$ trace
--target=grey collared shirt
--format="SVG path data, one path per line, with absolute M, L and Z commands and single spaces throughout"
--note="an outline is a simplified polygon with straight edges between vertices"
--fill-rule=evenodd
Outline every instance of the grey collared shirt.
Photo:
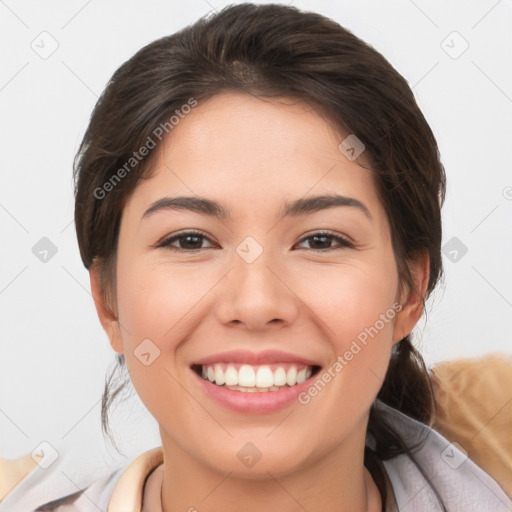
M 375 405 L 385 411 L 391 423 L 405 439 L 414 442 L 424 438 L 424 444 L 412 454 L 415 462 L 405 454 L 383 462 L 393 489 L 399 512 L 443 512 L 440 499 L 448 512 L 512 512 L 512 502 L 494 479 L 467 457 L 465 453 L 431 428 L 376 400 Z M 46 470 L 38 466 L 15 487 L 0 504 L 0 512 L 107 512 L 108 504 L 115 486 L 128 464 L 112 468 L 105 467 L 97 460 L 81 461 L 72 448 L 63 446 L 60 450 L 60 458 Z M 367 436 L 367 444 L 372 447 L 372 438 Z

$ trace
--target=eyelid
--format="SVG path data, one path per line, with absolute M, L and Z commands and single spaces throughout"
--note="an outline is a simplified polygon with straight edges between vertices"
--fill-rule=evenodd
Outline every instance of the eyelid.
M 347 245 L 356 246 L 356 242 L 350 237 L 346 235 L 328 230 L 318 229 L 320 230 L 314 230 L 303 235 L 299 242 L 301 242 L 307 239 L 315 236 L 319 236 L 326 235 L 335 238 L 343 240 Z
M 170 247 L 173 249 L 180 250 L 184 252 L 192 252 L 195 250 L 189 250 L 187 251 L 179 248 L 171 247 L 169 244 L 182 237 L 191 236 L 195 235 L 202 237 L 210 242 L 212 242 L 211 238 L 203 232 L 199 230 L 193 229 L 185 229 L 187 230 L 177 232 L 170 235 L 166 235 L 160 239 L 154 244 L 149 245 L 152 248 L 165 248 Z M 203 249 L 197 249 L 194 251 L 201 250 Z
M 323 252 L 329 252 L 341 248 L 357 248 L 357 244 L 349 237 L 340 233 L 320 229 L 318 230 L 314 230 L 303 235 L 294 246 L 316 236 L 327 236 L 338 242 L 337 246 L 320 249 L 302 248 L 308 251 Z M 208 247 L 188 250 L 171 246 L 170 244 L 183 237 L 191 236 L 195 235 L 201 237 L 211 243 L 213 242 L 210 237 L 200 230 L 194 229 L 189 229 L 166 236 L 161 239 L 156 243 L 150 246 L 153 248 L 167 248 L 185 253 L 194 253 L 203 250 L 212 248 Z
M 305 249 L 309 251 L 322 252 L 329 252 L 341 248 L 356 248 L 357 246 L 355 242 L 349 237 L 336 232 L 332 232 L 328 230 L 317 230 L 305 234 L 298 242 L 299 244 L 307 240 L 316 236 L 326 236 L 331 237 L 334 241 L 338 240 L 338 246 L 331 247 L 324 249 Z

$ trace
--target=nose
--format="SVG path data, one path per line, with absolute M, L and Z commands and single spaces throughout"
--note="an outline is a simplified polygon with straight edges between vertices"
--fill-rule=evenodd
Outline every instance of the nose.
M 283 268 L 276 259 L 271 257 L 271 251 L 264 251 L 255 261 L 249 262 L 236 254 L 233 260 L 233 266 L 223 280 L 223 284 L 219 289 L 219 298 L 215 301 L 217 318 L 225 325 L 237 325 L 252 330 L 265 330 L 271 328 L 279 328 L 293 323 L 298 315 L 300 299 L 293 293 L 293 285 L 290 275 Z

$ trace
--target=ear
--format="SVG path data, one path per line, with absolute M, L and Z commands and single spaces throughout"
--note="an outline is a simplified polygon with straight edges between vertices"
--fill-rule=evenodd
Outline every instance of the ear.
M 422 300 L 425 296 L 428 284 L 430 271 L 430 260 L 427 250 L 420 254 L 408 265 L 411 273 L 412 278 L 418 293 L 416 293 L 412 290 L 406 289 L 402 292 L 402 296 L 399 298 L 402 308 L 398 314 L 394 327 L 393 336 L 393 343 L 397 343 L 411 332 L 423 313 L 423 302 Z
M 96 259 L 89 270 L 91 289 L 92 294 L 96 309 L 100 322 L 108 337 L 113 350 L 121 354 L 123 353 L 123 348 L 121 339 L 119 323 L 116 316 L 111 307 L 107 302 L 104 296 L 101 283 L 101 276 L 102 262 Z

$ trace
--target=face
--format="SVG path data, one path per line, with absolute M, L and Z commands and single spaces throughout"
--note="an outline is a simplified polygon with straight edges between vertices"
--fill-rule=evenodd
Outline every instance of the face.
M 114 350 L 123 353 L 135 390 L 159 424 L 163 445 L 184 457 L 225 474 L 226 471 L 246 477 L 288 474 L 343 449 L 346 455 L 356 450 L 361 458 L 369 409 L 382 384 L 394 343 L 410 332 L 421 313 L 416 303 L 398 295 L 398 275 L 387 221 L 371 172 L 351 161 L 337 147 L 347 134 L 340 135 L 310 107 L 286 99 L 263 101 L 241 93 L 223 93 L 197 106 L 170 133 L 156 163 L 153 177 L 143 180 L 130 197 L 122 214 L 117 259 L 117 319 L 109 333 Z M 213 355 L 211 372 L 215 373 L 215 362 L 228 373 L 218 373 L 219 382 L 234 374 L 249 386 L 253 370 L 257 379 L 259 370 L 267 365 L 274 385 L 284 376 L 293 383 L 293 372 L 306 368 L 298 385 L 267 392 L 269 372 L 263 368 L 259 381 L 266 391 L 254 393 L 221 387 L 200 376 L 202 366 L 194 366 Z M 159 201 L 165 198 L 192 197 L 216 202 L 225 210 L 226 217 Z M 336 205 L 308 201 L 320 195 L 349 197 Z M 239 463 L 244 455 L 262 455 L 253 467 Z M 285 206 L 299 200 L 306 207 L 292 209 L 285 215 Z M 95 294 L 99 298 L 97 282 L 92 277 Z M 239 350 L 238 356 L 221 354 Z

